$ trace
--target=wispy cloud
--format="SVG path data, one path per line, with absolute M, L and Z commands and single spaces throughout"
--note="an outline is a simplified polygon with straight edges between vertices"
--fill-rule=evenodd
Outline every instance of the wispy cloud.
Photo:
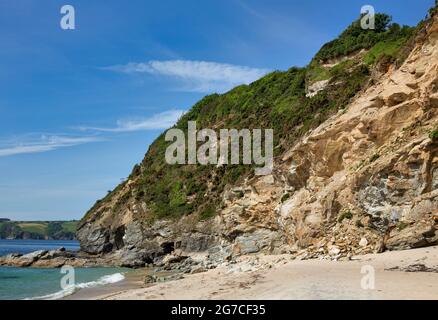
M 117 121 L 117 126 L 113 127 L 83 127 L 75 128 L 84 131 L 93 131 L 94 134 L 85 135 L 47 134 L 26 134 L 6 140 L 0 140 L 0 157 L 5 157 L 23 154 L 32 154 L 53 151 L 62 148 L 72 147 L 90 143 L 105 141 L 99 133 L 116 133 L 140 131 L 151 130 L 160 130 L 172 127 L 185 112 L 182 110 L 172 110 L 163 112 L 144 119 L 128 120 L 121 120 Z
M 98 137 L 84 137 L 70 136 L 48 135 L 43 135 L 36 136 L 27 136 L 13 139 L 13 140 L 0 142 L 0 157 L 4 157 L 22 154 L 31 154 L 52 151 L 57 149 L 75 146 L 95 142 L 103 140 Z
M 182 84 L 181 90 L 187 91 L 204 92 L 210 92 L 214 91 L 221 92 L 228 90 L 235 86 L 243 84 L 248 84 L 267 74 L 271 70 L 236 65 L 213 62 L 184 60 L 169 60 L 167 61 L 152 61 L 141 63 L 130 63 L 122 65 L 116 65 L 103 68 L 105 70 L 130 74 L 139 73 L 144 73 L 169 77 L 180 81 Z
M 153 115 L 148 118 L 132 120 L 121 120 L 117 121 L 117 126 L 113 127 L 80 127 L 81 130 L 86 131 L 90 131 L 111 132 L 115 133 L 128 132 L 140 131 L 153 130 L 158 130 L 167 129 L 173 126 L 184 113 L 184 110 L 172 110 Z

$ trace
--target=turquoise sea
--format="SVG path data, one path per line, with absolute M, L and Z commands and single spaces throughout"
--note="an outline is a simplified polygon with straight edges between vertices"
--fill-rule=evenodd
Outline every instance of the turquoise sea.
M 66 289 L 62 289 L 61 284 L 61 279 L 67 275 L 62 273 L 60 269 L 44 269 L 24 268 L 0 267 L 0 300 L 31 299 L 58 299 L 84 288 L 94 287 L 117 282 L 124 279 L 124 273 L 128 270 L 120 268 L 74 268 L 74 284 Z M 79 249 L 79 244 L 75 241 L 13 240 L 0 240 L 0 256 L 12 253 L 22 253 L 24 254 L 38 250 L 50 250 L 64 247 L 68 250 L 74 251 Z

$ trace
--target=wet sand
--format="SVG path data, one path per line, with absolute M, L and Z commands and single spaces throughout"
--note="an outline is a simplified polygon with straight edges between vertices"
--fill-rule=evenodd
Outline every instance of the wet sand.
M 143 277 L 151 270 L 145 269 L 141 269 L 139 270 L 134 270 L 124 273 L 125 279 L 121 281 L 114 283 L 106 285 L 87 288 L 82 289 L 76 292 L 72 295 L 66 296 L 61 300 L 91 300 L 97 297 L 109 295 L 115 292 L 123 292 L 136 289 L 143 288 Z

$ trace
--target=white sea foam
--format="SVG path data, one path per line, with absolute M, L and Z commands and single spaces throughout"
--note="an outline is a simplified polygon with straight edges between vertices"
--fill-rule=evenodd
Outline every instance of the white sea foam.
M 76 292 L 81 289 L 88 288 L 96 287 L 119 282 L 125 279 L 125 276 L 121 273 L 114 273 L 116 274 L 108 275 L 104 276 L 95 281 L 88 282 L 84 283 L 79 283 L 75 285 L 52 294 L 26 299 L 27 300 L 57 300 L 70 295 Z

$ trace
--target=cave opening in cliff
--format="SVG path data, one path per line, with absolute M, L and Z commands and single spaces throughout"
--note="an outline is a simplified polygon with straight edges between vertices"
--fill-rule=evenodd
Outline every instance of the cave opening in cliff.
M 174 242 L 166 242 L 161 245 L 164 254 L 168 254 L 172 253 L 175 249 L 175 247 Z
M 117 249 L 120 249 L 124 247 L 124 241 L 123 239 L 125 235 L 125 226 L 120 226 L 120 227 L 116 229 L 114 237 L 114 243 Z

